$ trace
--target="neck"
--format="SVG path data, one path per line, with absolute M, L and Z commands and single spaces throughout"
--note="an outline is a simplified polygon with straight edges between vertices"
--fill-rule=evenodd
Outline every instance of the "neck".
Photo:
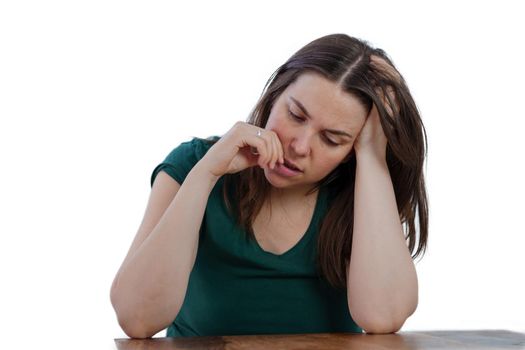
M 284 189 L 276 188 L 272 186 L 270 194 L 271 201 L 276 201 L 285 205 L 296 205 L 308 203 L 316 199 L 319 191 L 318 189 L 311 193 L 307 194 L 311 187 L 306 189 L 302 188 L 293 189 L 295 188 L 288 189 Z

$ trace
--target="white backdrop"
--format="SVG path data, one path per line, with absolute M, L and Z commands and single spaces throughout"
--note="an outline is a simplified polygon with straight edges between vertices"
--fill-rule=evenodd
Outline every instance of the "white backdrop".
M 523 82 L 525 78 L 522 11 L 512 2 L 430 2 L 270 1 L 259 2 L 195 1 L 190 5 L 168 1 L 5 1 L 0 4 L 0 215 L 1 251 L 0 326 L 3 346 L 27 348 L 29 343 L 66 348 L 69 341 L 80 341 L 81 349 L 114 348 L 113 338 L 125 337 L 117 322 L 108 296 L 111 283 L 139 226 L 149 194 L 151 171 L 174 147 L 193 136 L 223 135 L 237 120 L 245 120 L 273 71 L 298 49 L 319 36 L 340 32 L 368 40 L 388 53 L 406 79 L 420 109 L 428 134 L 429 145 L 426 174 L 430 205 L 429 249 L 422 261 L 417 260 L 420 294 L 418 311 L 404 324 L 403 330 L 459 329 L 505 329 L 525 332 L 525 309 L 523 199 L 525 195 L 523 159 L 524 142 Z

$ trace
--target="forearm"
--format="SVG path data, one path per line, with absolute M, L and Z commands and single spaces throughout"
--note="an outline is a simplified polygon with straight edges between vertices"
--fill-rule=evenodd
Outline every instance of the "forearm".
M 152 335 L 169 324 L 178 313 L 183 303 L 190 274 L 196 258 L 199 236 L 199 232 L 209 195 L 216 181 L 205 172 L 200 170 L 197 164 L 187 176 L 176 195 L 154 229 L 126 265 L 120 270 L 112 291 L 112 302 L 121 324 L 134 332 L 144 333 Z
M 391 327 L 400 327 L 417 306 L 418 291 L 416 270 L 405 241 L 397 207 L 394 190 L 388 168 L 385 160 L 372 154 L 357 154 L 357 163 L 354 198 L 354 222 L 351 260 L 348 272 L 348 302 L 352 315 L 358 324 L 358 320 L 367 325 L 379 324 L 389 332 Z

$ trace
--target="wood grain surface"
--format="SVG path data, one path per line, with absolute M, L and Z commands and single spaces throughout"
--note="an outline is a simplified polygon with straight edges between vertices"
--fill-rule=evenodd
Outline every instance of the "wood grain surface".
M 273 349 L 321 349 L 325 350 L 352 349 L 360 350 L 377 349 L 504 349 L 525 349 L 525 334 L 503 330 L 473 330 L 467 331 L 449 330 L 441 331 L 427 331 L 401 332 L 394 334 L 381 335 L 336 333 L 277 335 L 255 335 L 200 337 L 138 339 L 115 339 L 118 350 L 161 350 L 192 349 L 215 350 L 224 349 L 233 350 L 248 349 L 252 350 Z

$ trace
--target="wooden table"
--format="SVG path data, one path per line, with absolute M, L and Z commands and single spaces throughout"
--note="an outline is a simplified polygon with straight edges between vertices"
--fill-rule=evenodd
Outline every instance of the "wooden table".
M 254 335 L 172 338 L 130 339 L 115 339 L 118 350 L 159 350 L 192 349 L 214 350 L 225 349 L 231 350 L 244 349 L 256 350 L 299 349 L 318 349 L 327 350 L 350 349 L 362 350 L 377 349 L 401 349 L 405 350 L 422 349 L 525 349 L 525 334 L 502 330 L 481 330 L 469 331 L 446 330 L 442 331 L 417 331 L 383 335 L 336 333 L 303 334 L 283 335 Z

